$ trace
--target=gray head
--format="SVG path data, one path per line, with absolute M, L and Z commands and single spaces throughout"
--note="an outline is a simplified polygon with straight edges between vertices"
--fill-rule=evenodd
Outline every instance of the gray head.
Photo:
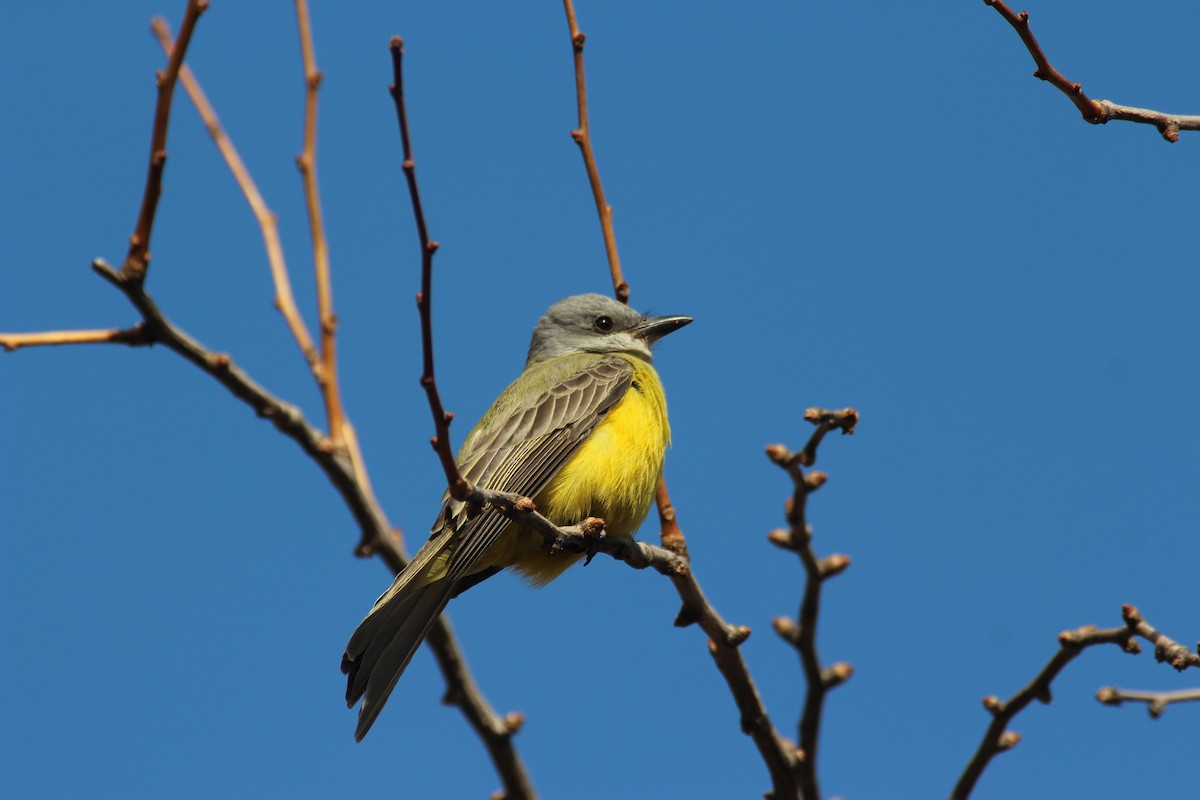
M 609 297 L 595 293 L 571 296 L 557 302 L 542 316 L 534 329 L 526 366 L 574 352 L 611 353 L 624 353 L 650 360 L 653 342 L 691 322 L 692 318 L 685 316 L 669 316 L 647 317 Z

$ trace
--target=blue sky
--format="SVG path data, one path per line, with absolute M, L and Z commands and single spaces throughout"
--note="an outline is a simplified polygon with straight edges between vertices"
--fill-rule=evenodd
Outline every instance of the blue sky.
M 824 790 L 853 799 L 946 795 L 988 723 L 979 698 L 1017 691 L 1053 653 L 1060 629 L 1115 624 L 1126 601 L 1186 644 L 1197 639 L 1197 295 L 1195 190 L 1200 137 L 1169 146 L 1145 125 L 1085 126 L 1067 100 L 1040 81 L 1014 32 L 984 4 L 606 4 L 582 2 L 594 139 L 636 308 L 697 318 L 658 351 L 675 433 L 666 472 L 702 585 L 727 619 L 755 629 L 743 650 L 777 726 L 793 736 L 804 689 L 793 652 L 771 633 L 769 620 L 797 609 L 801 567 L 764 539 L 782 520 L 787 478 L 761 455 L 766 442 L 803 443 L 806 406 L 858 407 L 860 432 L 826 441 L 819 464 L 832 478 L 809 505 L 818 551 L 849 553 L 853 567 L 826 587 L 820 653 L 858 670 L 828 701 L 821 769 Z M 354 523 L 323 475 L 289 442 L 201 373 L 166 350 L 94 346 L 0 354 L 0 793 L 7 797 L 486 797 L 498 784 L 482 749 L 455 711 L 444 708 L 432 659 L 419 653 L 369 738 L 355 746 L 338 663 L 348 635 L 390 579 L 378 561 L 353 559 Z M 389 95 L 388 36 L 405 36 L 413 135 L 437 256 L 435 319 L 442 391 L 463 432 L 520 369 L 533 321 L 556 298 L 608 287 L 602 244 L 576 147 L 570 47 L 558 4 L 358 3 L 351 14 L 319 1 L 313 11 L 322 87 L 319 165 L 333 264 L 344 394 L 377 491 L 392 520 L 419 543 L 443 490 L 418 377 L 417 255 Z M 537 592 L 504 575 L 455 600 L 449 614 L 492 704 L 528 715 L 517 744 L 543 797 L 756 797 L 770 784 L 697 631 L 671 628 L 678 603 L 667 580 L 601 558 Z M 120 262 L 140 198 L 160 51 L 146 31 L 154 13 L 179 23 L 183 2 L 14 4 L 0 24 L 0 232 L 8 262 L 0 303 L 2 331 L 127 326 L 137 318 L 123 297 L 89 271 L 93 256 Z M 178 96 L 148 289 L 175 322 L 320 421 L 320 400 L 277 313 L 258 229 L 183 93 Z M 1132 797 L 1192 778 L 1198 709 L 1180 705 L 1153 723 L 1140 708 L 1104 708 L 1091 697 L 1099 686 L 1180 689 L 1200 679 L 1112 649 L 1086 652 L 1057 681 L 1053 705 L 1031 707 L 1014 725 L 1025 740 L 987 770 L 976 797 Z M 201 21 L 188 57 L 279 220 L 296 291 L 311 326 L 315 316 L 302 197 L 292 159 L 301 146 L 302 81 L 291 5 L 217 2 Z M 1094 97 L 1182 113 L 1200 113 L 1192 59 L 1200 8 L 1096 2 L 1084 9 L 1032 6 L 1035 29 L 1055 65 Z

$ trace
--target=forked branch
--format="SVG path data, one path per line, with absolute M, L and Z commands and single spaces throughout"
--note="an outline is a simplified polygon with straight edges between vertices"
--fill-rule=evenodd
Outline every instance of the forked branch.
M 1114 119 L 1154 125 L 1168 142 L 1178 142 L 1180 130 L 1200 130 L 1200 116 L 1188 115 L 1173 115 L 1148 109 L 1120 105 L 1107 100 L 1092 100 L 1083 92 L 1081 84 L 1070 81 L 1051 65 L 1031 30 L 1027 10 L 1016 13 L 1002 0 L 983 0 L 985 4 L 993 7 L 1017 32 L 1036 64 L 1035 77 L 1049 82 L 1067 96 L 1080 112 L 1085 121 L 1092 124 L 1104 124 Z
M 281 313 L 306 362 L 319 379 L 319 360 L 312 338 L 295 302 L 278 230 L 277 217 L 266 204 L 254 181 L 195 76 L 187 65 L 182 65 L 179 78 L 203 121 L 206 129 L 216 145 L 251 208 L 260 228 L 276 293 L 275 306 Z M 151 30 L 169 56 L 174 47 L 168 23 L 161 17 L 151 21 Z
M 336 374 L 332 374 L 335 386 L 327 386 L 327 373 L 318 356 L 307 328 L 295 303 L 274 213 L 268 208 L 254 181 L 192 71 L 185 65 L 180 69 L 179 78 L 256 217 L 264 242 L 276 292 L 276 306 L 281 312 L 323 394 L 327 398 L 330 390 L 337 396 Z M 342 426 L 342 446 L 350 460 L 350 466 L 362 498 L 371 507 L 370 518 L 383 519 L 383 513 L 374 494 L 353 426 L 343 412 L 338 415 Z M 362 537 L 356 551 L 362 557 L 375 551 L 378 537 L 376 527 L 360 526 Z M 169 55 L 174 48 L 168 24 L 160 17 L 151 22 L 151 30 Z M 340 446 L 330 433 L 329 447 Z
M 1019 743 L 1021 735 L 1007 729 L 1012 719 L 1035 700 L 1047 704 L 1052 701 L 1051 684 L 1061 670 L 1085 649 L 1094 645 L 1115 644 L 1132 655 L 1140 652 L 1139 637 L 1154 645 L 1156 660 L 1168 663 L 1179 671 L 1192 667 L 1200 667 L 1200 656 L 1162 634 L 1150 625 L 1133 605 L 1124 605 L 1122 611 L 1125 626 L 1100 630 L 1090 625 L 1061 633 L 1058 638 L 1060 647 L 1034 679 L 1005 702 L 992 695 L 983 699 L 984 708 L 992 715 L 992 719 L 976 752 L 966 766 L 951 795 L 951 800 L 966 800 L 993 757 L 999 753 L 1011 749 Z

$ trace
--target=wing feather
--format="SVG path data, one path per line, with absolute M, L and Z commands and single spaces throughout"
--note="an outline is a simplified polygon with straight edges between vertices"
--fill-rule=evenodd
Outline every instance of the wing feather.
M 472 433 L 459 457 L 460 468 L 469 480 L 484 488 L 534 497 L 543 489 L 629 388 L 634 367 L 624 358 L 613 356 L 596 361 L 594 356 L 583 355 L 557 367 L 566 374 L 553 376 L 548 389 L 535 398 L 517 398 L 513 401 L 503 395 L 496 402 L 497 415 L 484 418 L 478 430 Z M 510 522 L 492 508 L 467 521 L 464 505 L 450 501 L 444 507 L 439 526 L 451 524 L 458 530 L 449 564 L 449 576 L 457 579 L 469 574 Z

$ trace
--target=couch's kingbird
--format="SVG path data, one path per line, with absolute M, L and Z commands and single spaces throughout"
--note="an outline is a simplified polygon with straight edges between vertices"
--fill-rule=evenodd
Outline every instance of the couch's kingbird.
M 670 433 L 661 381 L 651 363 L 651 346 L 659 338 L 693 321 L 687 316 L 645 316 L 601 294 L 571 296 L 554 304 L 536 324 L 523 372 L 494 402 L 465 440 L 456 460 L 461 473 L 474 485 L 533 498 L 539 512 L 558 525 L 572 525 L 592 516 L 605 519 L 607 536 L 631 537 L 647 514 L 661 476 Z M 580 556 L 546 553 L 540 533 L 515 524 L 491 507 L 472 517 L 464 504 L 447 497 L 428 541 L 375 604 L 350 639 L 341 664 L 348 677 L 347 705 L 362 701 L 355 738 L 361 740 L 376 719 L 392 689 L 450 598 L 506 567 L 513 567 L 537 586 L 554 579 Z

